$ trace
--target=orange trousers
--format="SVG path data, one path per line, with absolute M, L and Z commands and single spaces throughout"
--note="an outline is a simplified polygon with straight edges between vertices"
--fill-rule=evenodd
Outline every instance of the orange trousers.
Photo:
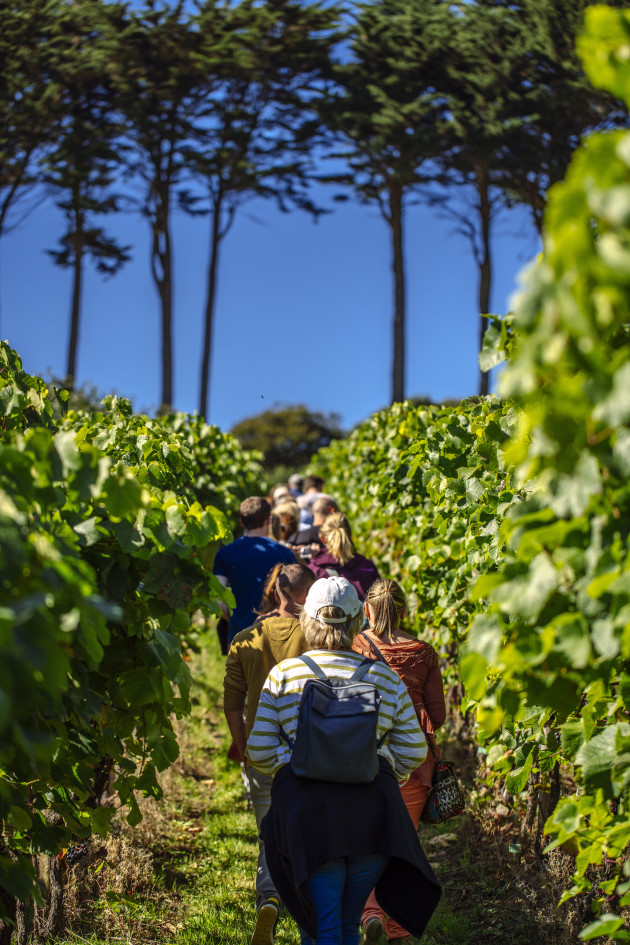
M 375 917 L 381 920 L 388 940 L 397 939 L 406 939 L 410 936 L 409 932 L 386 915 L 378 903 L 373 889 L 365 905 L 362 915 L 362 924 L 364 928 L 368 919 Z M 420 818 L 430 792 L 430 787 L 415 781 L 408 781 L 401 788 L 402 796 L 415 828 L 417 828 Z

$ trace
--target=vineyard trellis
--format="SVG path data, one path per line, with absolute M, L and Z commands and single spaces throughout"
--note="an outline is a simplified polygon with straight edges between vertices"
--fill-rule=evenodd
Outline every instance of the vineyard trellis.
M 0 556 L 0 636 L 3 658 L 0 664 L 0 891 L 5 914 L 16 919 L 16 899 L 35 898 L 35 930 L 41 939 L 57 932 L 62 902 L 60 854 L 90 834 L 106 835 L 113 810 L 97 802 L 109 779 L 126 809 L 130 825 L 141 819 L 135 792 L 160 797 L 156 774 L 170 765 L 179 753 L 172 720 L 190 712 L 190 676 L 185 655 L 197 636 L 191 615 L 218 613 L 219 601 L 231 598 L 209 571 L 214 550 L 227 539 L 240 500 L 260 486 L 261 470 L 254 455 L 243 452 L 234 439 L 192 417 L 176 415 L 156 420 L 133 414 L 128 400 L 106 397 L 102 412 L 70 413 L 55 421 L 51 397 L 63 408 L 68 393 L 48 390 L 42 380 L 26 374 L 17 355 L 5 344 L 0 346 Z M 47 855 L 48 900 L 43 903 L 36 856 Z M 5 925 L 3 942 L 10 940 L 11 925 Z

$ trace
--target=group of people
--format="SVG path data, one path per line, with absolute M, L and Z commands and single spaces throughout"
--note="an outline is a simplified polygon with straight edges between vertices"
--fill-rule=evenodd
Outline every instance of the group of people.
M 259 839 L 256 885 L 256 921 L 250 945 L 273 945 L 275 926 L 283 904 L 298 924 L 302 945 L 358 945 L 362 926 L 362 945 L 376 945 L 384 932 L 389 943 L 403 943 L 411 934 L 421 935 L 440 897 L 440 887 L 421 848 L 416 830 L 430 791 L 434 764 L 439 755 L 434 735 L 445 719 L 444 693 L 437 654 L 431 646 L 401 629 L 407 603 L 397 582 L 380 578 L 373 563 L 356 552 L 347 520 L 319 482 L 304 481 L 300 495 L 273 492 L 269 499 L 252 496 L 239 507 L 244 536 L 217 552 L 214 574 L 232 589 L 237 604 L 230 617 L 224 685 L 224 711 L 233 740 L 234 757 L 246 765 Z M 359 674 L 378 692 L 377 742 L 379 759 L 374 779 L 365 783 L 340 783 L 300 776 L 291 765 L 301 700 L 308 682 L 321 675 L 343 681 Z M 274 514 L 281 523 L 285 506 L 301 499 L 308 516 L 283 538 L 271 537 Z M 317 546 L 302 560 L 294 536 L 309 531 L 307 544 Z
M 377 567 L 369 558 L 355 552 L 350 524 L 332 497 L 322 492 L 323 481 L 318 477 L 312 476 L 304 478 L 302 491 L 296 496 L 289 491 L 290 485 L 275 486 L 269 497 L 250 497 L 240 504 L 239 519 L 244 532 L 240 538 L 220 549 L 215 558 L 214 573 L 222 584 L 231 588 L 237 605 L 230 615 L 226 607 L 224 612 L 227 623 L 225 645 L 229 645 L 237 632 L 250 626 L 261 614 L 260 604 L 264 582 L 271 568 L 278 563 L 286 564 L 298 561 L 307 565 L 316 577 L 344 576 L 354 585 L 362 601 L 370 586 L 379 576 Z

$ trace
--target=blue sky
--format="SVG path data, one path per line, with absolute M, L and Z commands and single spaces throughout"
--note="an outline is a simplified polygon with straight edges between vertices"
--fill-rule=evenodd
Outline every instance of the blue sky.
M 389 402 L 391 380 L 391 326 L 393 293 L 388 229 L 375 208 L 346 202 L 315 224 L 303 213 L 280 214 L 271 204 L 261 201 L 244 206 L 224 244 L 220 267 L 209 419 L 225 430 L 241 419 L 279 403 L 303 403 L 313 410 L 337 411 L 348 428 Z M 406 395 L 427 395 L 435 400 L 465 397 L 477 391 L 477 273 L 468 244 L 434 211 L 417 205 L 408 210 L 406 241 L 408 307 Z M 132 398 L 136 410 L 154 412 L 160 397 L 160 343 L 158 298 L 150 277 L 148 225 L 139 217 L 122 214 L 109 226 L 122 242 L 133 244 L 133 260 L 117 276 L 105 281 L 87 264 L 78 363 L 78 383 L 91 382 L 104 394 L 112 391 Z M 27 371 L 45 376 L 65 373 L 71 284 L 70 271 L 57 268 L 44 251 L 54 246 L 63 225 L 53 204 L 44 203 L 0 245 L 0 334 L 20 353 Z M 174 229 L 175 283 L 174 398 L 177 409 L 192 412 L 197 408 L 209 221 L 176 214 Z M 495 232 L 492 310 L 503 315 L 519 273 L 539 248 L 526 212 L 518 208 L 505 217 Z M 331 191 L 324 190 L 320 198 L 331 207 Z

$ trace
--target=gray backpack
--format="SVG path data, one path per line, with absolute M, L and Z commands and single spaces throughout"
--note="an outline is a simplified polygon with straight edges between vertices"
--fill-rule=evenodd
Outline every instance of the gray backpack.
M 386 736 L 377 741 L 377 726 L 380 701 L 380 694 L 374 685 L 362 679 L 375 661 L 364 659 L 349 679 L 331 678 L 307 655 L 299 657 L 318 677 L 306 681 L 300 704 L 295 741 L 291 740 L 281 728 L 280 734 L 292 750 L 291 767 L 297 776 L 319 780 L 344 783 L 368 783 L 374 780 L 379 769 L 377 751 Z

